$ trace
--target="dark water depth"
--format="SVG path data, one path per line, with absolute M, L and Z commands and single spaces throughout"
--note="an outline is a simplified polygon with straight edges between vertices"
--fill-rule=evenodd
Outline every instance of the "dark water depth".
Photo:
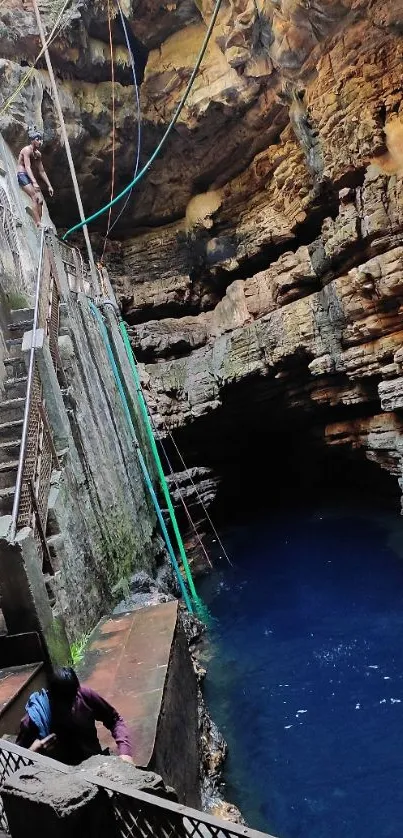
M 209 666 L 204 692 L 210 710 L 228 742 L 230 753 L 225 772 L 226 796 L 240 807 L 249 825 L 285 838 L 401 838 L 403 831 L 403 523 L 398 516 L 378 516 L 334 510 L 276 517 L 232 530 L 225 540 L 237 567 L 223 568 L 201 582 L 200 591 L 214 618 L 205 655 Z

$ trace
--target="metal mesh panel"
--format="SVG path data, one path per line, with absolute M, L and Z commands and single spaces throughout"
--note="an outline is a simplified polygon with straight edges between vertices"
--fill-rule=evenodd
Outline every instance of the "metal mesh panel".
M 50 351 L 55 369 L 57 370 L 59 353 L 58 348 L 59 318 L 59 309 L 60 301 L 59 294 L 53 276 L 51 272 L 51 295 L 48 328 Z
M 183 818 L 175 813 L 165 813 L 159 809 L 145 805 L 122 794 L 114 793 L 112 800 L 116 820 L 121 838 L 136 838 L 140 836 L 144 838 L 178 838 L 189 835 L 184 829 Z M 208 838 L 207 834 L 202 838 Z
M 44 530 L 47 516 L 48 500 L 49 494 L 53 460 L 52 450 L 48 432 L 42 423 L 41 448 L 37 471 L 38 472 L 35 496 L 36 494 L 37 510 L 42 522 Z
M 48 423 L 44 421 L 44 408 L 41 382 L 38 370 L 34 363 L 27 437 L 17 527 L 31 526 L 45 563 L 46 557 L 43 553 L 42 537 L 38 531 L 38 516 L 40 520 L 42 533 L 46 533 L 47 508 L 54 454 Z M 55 368 L 57 370 L 59 318 L 60 299 L 48 252 L 45 250 L 40 290 L 38 318 L 37 324 L 49 337 L 50 351 Z
M 177 805 L 177 811 L 173 811 L 171 807 L 165 809 L 160 806 L 156 806 L 137 799 L 130 795 L 115 792 L 112 797 L 112 801 L 119 834 L 123 838 L 239 838 L 239 831 L 233 831 L 231 824 L 212 818 L 205 818 L 202 812 L 196 814 L 194 810 L 190 810 L 183 806 Z M 246 827 L 242 827 L 242 835 L 246 838 L 264 834 L 254 832 Z
M 34 526 L 31 493 L 31 481 L 36 482 L 36 476 L 38 456 L 42 424 L 38 407 L 42 397 L 42 389 L 38 371 L 35 364 L 34 369 L 32 385 L 30 409 L 26 447 L 24 459 L 24 465 L 18 519 L 18 527 L 30 526 Z
M 42 389 L 38 371 L 35 364 L 32 387 L 27 439 L 18 518 L 18 527 L 30 526 L 33 530 L 39 547 L 42 543 L 37 530 L 36 514 L 40 516 L 44 532 L 46 528 L 46 524 L 48 501 L 53 463 L 53 451 L 48 429 L 43 422 L 40 409 L 42 404 Z M 34 491 L 35 500 L 32 495 Z

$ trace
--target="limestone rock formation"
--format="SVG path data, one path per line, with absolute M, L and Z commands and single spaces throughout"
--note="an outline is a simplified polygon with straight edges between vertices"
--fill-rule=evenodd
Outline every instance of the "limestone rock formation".
M 401 79 L 403 0 L 223 0 L 213 37 L 187 103 L 160 157 L 137 187 L 107 249 L 112 277 L 142 370 L 147 395 L 160 432 L 176 431 L 190 465 L 220 477 L 234 457 L 243 458 L 255 434 L 296 432 L 325 448 L 356 452 L 402 480 L 403 337 L 401 318 L 403 298 L 402 228 L 403 118 Z M 92 211 L 109 198 L 112 149 L 112 115 L 107 3 L 74 1 L 51 48 L 86 209 Z M 212 13 L 213 0 L 132 3 L 124 3 L 140 78 L 144 164 L 160 139 L 184 91 Z M 59 131 L 42 62 L 0 117 L 0 128 L 17 151 L 26 121 L 42 124 L 53 146 L 44 152 L 58 193 L 52 210 L 59 226 L 67 226 L 78 217 L 61 158 Z M 114 8 L 117 190 L 130 179 L 135 155 L 136 117 L 128 54 Z M 0 83 L 5 103 L 39 48 L 32 12 L 9 0 L 0 9 L 3 32 Z M 54 18 L 53 3 L 40 3 L 49 30 Z M 93 227 L 97 247 L 106 222 Z

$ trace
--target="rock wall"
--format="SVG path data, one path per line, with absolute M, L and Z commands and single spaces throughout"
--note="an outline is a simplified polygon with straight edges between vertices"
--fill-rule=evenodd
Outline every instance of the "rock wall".
M 358 452 L 401 481 L 401 403 L 402 205 L 403 137 L 401 75 L 403 8 L 402 0 L 256 0 L 223 0 L 215 30 L 186 106 L 162 154 L 136 190 L 107 249 L 113 279 L 143 371 L 151 405 L 163 434 L 175 429 L 190 464 L 220 474 L 244 435 L 269 433 L 271 438 L 287 429 L 313 436 L 323 452 L 328 448 Z M 86 208 L 89 212 L 108 198 L 112 155 L 112 111 L 106 3 L 75 2 L 51 48 Z M 148 159 L 183 93 L 213 9 L 212 0 L 183 0 L 163 6 L 151 0 L 139 8 L 129 1 L 124 4 L 141 85 L 142 129 L 142 163 Z M 44 153 L 57 191 L 52 215 L 61 227 L 76 217 L 70 188 L 60 168 L 60 142 L 47 76 L 41 64 L 1 117 L 1 125 L 14 149 L 21 141 L 26 120 L 43 125 L 51 144 Z M 128 56 L 119 22 L 114 19 L 117 175 L 116 190 L 130 178 L 135 153 L 136 119 Z M 4 41 L 1 85 L 6 97 L 23 75 L 22 62 L 31 61 L 38 46 L 34 17 L 8 0 L 0 15 L 7 32 Z M 40 3 L 49 30 L 53 20 L 50 3 Z M 96 246 L 104 225 L 101 221 L 93 233 Z
M 310 437 L 324 450 L 327 446 L 359 453 L 402 481 L 401 389 L 402 221 L 401 97 L 398 67 L 403 45 L 401 37 L 402 9 L 400 4 L 321 3 L 309 4 L 281 2 L 273 12 L 269 54 L 273 63 L 269 82 L 266 78 L 264 115 L 273 127 L 276 116 L 269 98 L 275 85 L 277 105 L 286 116 L 275 137 L 249 161 L 246 156 L 241 174 L 205 178 L 208 191 L 191 200 L 181 221 L 124 240 L 116 265 L 115 284 L 127 319 L 132 323 L 132 341 L 138 357 L 144 364 L 144 378 L 163 434 L 174 429 L 192 462 L 224 470 L 222 447 L 240 458 L 249 456 L 242 438 L 260 430 L 260 439 L 292 431 Z M 211 150 L 217 153 L 217 135 L 212 133 Z M 239 122 L 249 131 L 245 115 Z

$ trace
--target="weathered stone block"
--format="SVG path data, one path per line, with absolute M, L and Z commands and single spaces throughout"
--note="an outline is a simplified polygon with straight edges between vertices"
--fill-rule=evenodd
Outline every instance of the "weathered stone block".
M 12 838 L 25 838 L 28 828 L 30 834 L 44 838 L 111 838 L 115 838 L 116 834 L 112 811 L 106 793 L 84 781 L 73 772 L 63 773 L 50 767 L 36 767 L 24 767 L 8 778 L 2 787 L 1 794 Z
M 123 792 L 126 786 L 128 789 L 141 791 L 174 801 L 178 799 L 175 791 L 165 784 L 161 776 L 154 772 L 139 768 L 129 763 L 125 762 L 117 756 L 110 756 L 96 755 L 83 762 L 77 770 L 87 776 L 93 777 L 95 782 L 97 778 L 117 784 L 122 787 Z

